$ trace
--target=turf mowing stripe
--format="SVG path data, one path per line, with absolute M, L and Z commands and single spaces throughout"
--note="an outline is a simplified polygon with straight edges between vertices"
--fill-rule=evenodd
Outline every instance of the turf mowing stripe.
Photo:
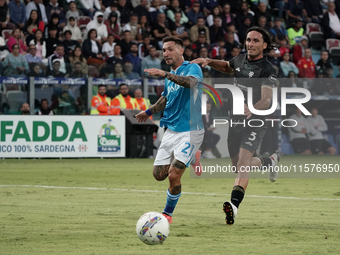
M 32 185 L 0 185 L 0 188 L 11 187 L 21 187 L 25 188 L 28 187 L 33 188 L 39 188 L 60 189 L 70 189 L 91 190 L 105 190 L 120 191 L 135 192 L 139 192 L 160 193 L 166 193 L 166 191 L 150 190 L 125 189 L 106 188 L 84 187 L 72 187 L 54 186 Z M 313 200 L 334 201 L 340 201 L 340 199 L 324 198 L 314 198 L 292 197 L 275 196 L 253 195 L 245 195 L 246 197 L 263 198 L 287 199 L 306 200 Z M 222 196 L 231 195 L 229 194 L 207 193 L 186 192 L 182 192 L 182 194 L 196 195 L 215 196 Z

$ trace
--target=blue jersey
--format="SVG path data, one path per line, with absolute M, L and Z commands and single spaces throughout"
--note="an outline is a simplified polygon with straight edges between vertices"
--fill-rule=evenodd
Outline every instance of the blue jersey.
M 162 96 L 167 98 L 167 102 L 164 111 L 164 116 L 160 122 L 160 127 L 166 127 L 175 132 L 184 132 L 204 129 L 201 112 L 202 89 L 203 85 L 199 83 L 193 89 L 186 88 L 176 84 L 168 79 L 165 79 L 165 87 Z M 191 76 L 196 78 L 199 82 L 203 81 L 203 75 L 200 67 L 196 64 L 190 64 L 186 60 L 182 65 L 175 70 L 171 71 L 171 73 L 182 76 Z

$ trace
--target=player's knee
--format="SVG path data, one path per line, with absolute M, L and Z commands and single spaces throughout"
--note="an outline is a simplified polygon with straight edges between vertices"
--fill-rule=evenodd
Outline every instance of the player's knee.
M 154 166 L 153 170 L 153 174 L 154 178 L 158 181 L 162 181 L 166 179 L 169 173 L 168 174 L 169 168 L 171 166 L 167 165 L 165 166 Z
M 181 176 L 177 173 L 174 171 L 170 171 L 169 175 L 168 179 L 169 177 L 169 182 L 171 187 L 172 186 L 179 182 L 181 178 Z

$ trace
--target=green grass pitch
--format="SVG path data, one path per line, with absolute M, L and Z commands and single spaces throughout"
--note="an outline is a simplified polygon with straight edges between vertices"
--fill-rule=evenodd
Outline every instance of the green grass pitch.
M 182 179 L 182 195 L 175 210 L 169 238 L 161 245 L 151 246 L 143 244 L 138 238 L 135 232 L 135 226 L 138 219 L 143 213 L 150 211 L 161 212 L 165 204 L 168 181 L 158 182 L 152 176 L 153 159 L 50 159 L 46 160 L 18 159 L 0 160 L 0 255 L 81 254 L 125 255 L 150 254 L 291 254 L 340 254 L 340 178 L 279 178 L 274 184 L 265 178 L 251 178 L 245 197 L 239 209 L 234 226 L 226 226 L 222 209 L 223 202 L 230 199 L 230 192 L 234 182 L 234 178 L 191 178 L 188 168 Z M 339 157 L 323 156 L 318 157 L 284 156 L 281 161 L 283 165 L 308 163 L 312 159 L 320 163 L 340 163 Z M 229 164 L 230 159 L 222 159 L 223 164 Z M 212 162 L 207 160 L 203 164 L 208 164 Z

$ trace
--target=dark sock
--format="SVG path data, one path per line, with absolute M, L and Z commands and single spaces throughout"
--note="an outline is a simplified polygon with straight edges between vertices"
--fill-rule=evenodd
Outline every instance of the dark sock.
M 266 169 L 268 169 L 271 165 L 272 167 L 272 159 L 271 161 L 270 157 L 259 157 L 261 161 L 261 164 L 260 168 L 261 170 Z
M 231 202 L 238 208 L 240 203 L 241 203 L 244 197 L 245 191 L 243 187 L 239 186 L 234 186 L 231 194 Z

